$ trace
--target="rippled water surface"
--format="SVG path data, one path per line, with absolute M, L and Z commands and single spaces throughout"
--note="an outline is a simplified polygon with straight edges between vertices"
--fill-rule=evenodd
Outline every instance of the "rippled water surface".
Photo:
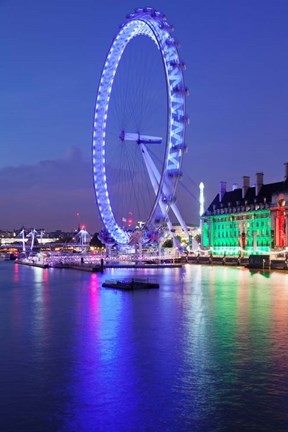
M 187 265 L 181 269 L 141 270 L 111 270 L 101 275 L 69 270 L 31 268 L 3 261 L 0 265 L 0 430 L 4 432 L 17 431 L 84 431 L 134 432 L 151 431 L 288 431 L 288 275 L 280 272 L 264 273 L 252 273 L 246 269 Z M 138 275 L 157 278 L 161 289 L 132 292 L 121 292 L 100 287 L 106 278 Z

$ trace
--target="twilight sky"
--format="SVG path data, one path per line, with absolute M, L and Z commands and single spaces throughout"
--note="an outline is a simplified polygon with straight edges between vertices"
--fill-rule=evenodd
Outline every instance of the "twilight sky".
M 264 183 L 283 180 L 284 162 L 288 162 L 288 2 L 284 0 L 183 0 L 173 1 L 155 0 L 149 4 L 127 0 L 49 0 L 0 0 L 0 139 L 1 147 L 0 170 L 0 229 L 13 229 L 22 226 L 69 230 L 75 228 L 78 222 L 85 223 L 91 233 L 101 226 L 95 202 L 91 170 L 91 142 L 94 105 L 99 78 L 107 51 L 125 16 L 138 6 L 150 6 L 165 13 L 168 21 L 175 26 L 174 37 L 181 42 L 180 55 L 186 64 L 185 79 L 190 95 L 187 101 L 187 110 L 191 120 L 187 132 L 189 151 L 185 156 L 184 169 L 188 179 L 186 184 L 191 190 L 179 207 L 185 208 L 184 218 L 189 223 L 198 221 L 197 184 L 204 181 L 207 206 L 218 190 L 219 180 L 226 180 L 228 189 L 235 183 L 242 184 L 242 175 L 249 175 L 253 185 L 256 171 L 264 171 Z

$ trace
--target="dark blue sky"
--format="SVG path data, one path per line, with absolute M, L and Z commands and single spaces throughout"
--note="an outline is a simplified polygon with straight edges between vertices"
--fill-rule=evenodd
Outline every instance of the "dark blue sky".
M 99 226 L 99 222 L 90 175 L 92 122 L 97 86 L 106 53 L 126 14 L 139 6 L 151 6 L 165 13 L 175 28 L 175 38 L 181 42 L 180 54 L 187 65 L 185 80 L 190 91 L 187 106 L 191 121 L 187 133 L 188 152 L 185 156 L 184 169 L 196 184 L 205 183 L 207 205 L 217 192 L 219 180 L 226 180 L 230 189 L 235 182 L 241 185 L 243 175 L 250 175 L 253 184 L 256 171 L 264 171 L 264 182 L 282 180 L 284 173 L 283 163 L 288 161 L 288 2 L 284 0 L 201 0 L 155 1 L 149 4 L 136 3 L 132 1 L 60 0 L 40 1 L 0 0 L 0 131 L 1 153 L 0 165 L 1 193 L 0 230 L 22 226 L 42 226 L 48 230 L 57 228 L 72 229 L 77 222 L 76 212 L 91 232 Z M 198 203 L 190 197 L 190 201 L 185 217 L 188 222 L 197 221 Z M 199 193 L 195 187 L 191 194 Z

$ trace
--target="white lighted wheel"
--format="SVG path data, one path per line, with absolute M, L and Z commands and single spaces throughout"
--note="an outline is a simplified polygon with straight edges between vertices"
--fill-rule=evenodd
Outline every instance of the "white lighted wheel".
M 150 228 L 165 220 L 171 205 L 174 203 L 177 184 L 181 174 L 182 155 L 185 149 L 185 127 L 187 118 L 185 111 L 185 98 L 187 91 L 184 85 L 183 74 L 183 64 L 179 59 L 177 44 L 171 34 L 173 29 L 167 22 L 165 16 L 151 8 L 137 9 L 127 17 L 113 41 L 103 68 L 96 100 L 93 134 L 93 161 L 94 185 L 97 204 L 104 226 L 114 240 L 120 244 L 128 244 L 130 235 L 128 227 L 134 228 L 133 222 L 141 220 L 143 225 Z M 142 124 L 147 106 L 151 108 L 149 86 L 144 95 L 146 101 L 140 96 L 143 80 L 149 79 L 153 82 L 156 77 L 156 68 L 161 69 L 162 83 L 157 84 L 156 104 L 162 102 L 161 106 L 154 109 L 148 117 L 147 123 L 140 125 L 133 125 L 132 119 L 136 111 L 140 112 Z M 129 78 L 133 63 L 140 64 L 135 56 L 148 51 L 146 43 L 154 50 L 159 62 L 155 69 L 144 71 L 146 64 L 137 71 L 133 78 Z M 117 126 L 112 122 L 114 103 L 118 99 L 120 116 L 129 117 L 128 126 L 122 123 Z M 141 181 L 138 177 L 140 169 L 137 164 L 139 159 L 144 167 L 146 178 L 142 177 L 142 190 L 135 191 L 128 183 L 135 185 Z M 119 90 L 117 80 L 118 75 L 126 78 L 128 90 Z M 146 203 L 145 195 L 148 188 L 153 199 Z M 139 204 L 135 204 L 135 210 L 130 212 L 130 206 L 137 199 Z M 117 215 L 117 206 L 126 206 L 126 211 L 122 210 Z M 144 209 L 144 215 L 136 213 L 141 204 Z M 128 65 L 122 66 L 125 56 L 130 57 Z M 132 83 L 136 81 L 136 90 L 131 91 Z M 130 92 L 130 107 L 125 103 Z M 161 123 L 166 123 L 163 130 L 158 132 Z M 159 112 L 166 121 L 158 120 Z M 120 172 L 127 178 L 120 181 Z M 116 189 L 121 182 L 122 189 Z M 145 38 L 143 52 L 142 45 Z M 131 224 L 126 222 L 131 219 Z

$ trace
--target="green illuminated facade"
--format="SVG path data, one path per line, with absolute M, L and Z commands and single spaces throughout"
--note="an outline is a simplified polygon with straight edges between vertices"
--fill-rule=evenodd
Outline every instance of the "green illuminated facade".
M 270 251 L 271 245 L 271 219 L 269 210 L 261 210 L 246 213 L 230 214 L 216 215 L 209 218 L 205 218 L 203 222 L 203 246 L 209 246 L 216 255 L 237 255 L 242 252 L 249 255 L 252 253 L 266 253 Z
M 236 255 L 248 256 L 251 254 L 260 254 L 269 253 L 272 248 L 283 249 L 288 245 L 288 206 L 285 205 L 288 200 L 288 176 L 286 175 L 284 181 L 271 184 L 263 185 L 263 173 L 256 174 L 256 185 L 250 187 L 250 177 L 243 177 L 243 188 L 234 187 L 232 191 L 226 191 L 226 182 L 220 182 L 220 192 L 216 196 L 202 217 L 202 246 L 210 249 L 213 254 L 218 255 Z M 288 174 L 288 164 L 285 164 L 286 168 L 286 174 Z

